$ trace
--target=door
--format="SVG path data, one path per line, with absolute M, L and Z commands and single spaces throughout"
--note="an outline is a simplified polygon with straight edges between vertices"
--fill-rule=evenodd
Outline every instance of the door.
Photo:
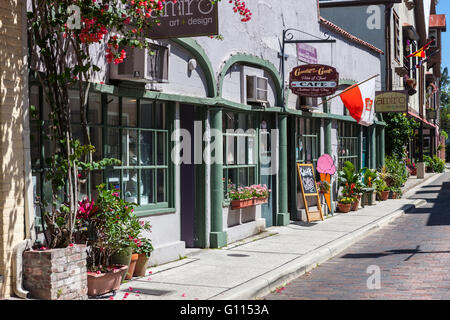
M 267 203 L 262 205 L 261 209 L 262 211 L 262 216 L 266 221 L 266 227 L 270 227 L 274 225 L 274 205 L 275 193 L 273 181 L 274 181 L 272 173 L 271 166 L 275 164 L 271 160 L 272 151 L 271 140 L 271 130 L 274 129 L 272 116 L 268 115 L 264 115 L 261 117 L 260 128 L 260 181 L 262 185 L 266 185 L 271 191 L 269 194 L 269 198 Z
M 182 163 L 180 166 L 180 175 L 181 209 L 181 240 L 185 242 L 186 247 L 190 248 L 194 247 L 195 231 L 196 187 L 196 168 L 193 162 L 194 147 L 194 143 L 193 139 L 194 135 L 195 107 L 187 105 L 180 105 L 180 128 L 188 131 L 191 138 L 191 156 L 190 163 Z

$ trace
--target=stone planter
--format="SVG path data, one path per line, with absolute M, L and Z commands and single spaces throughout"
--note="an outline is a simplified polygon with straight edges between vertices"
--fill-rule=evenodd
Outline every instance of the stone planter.
M 372 188 L 368 189 L 366 189 L 365 192 L 364 197 L 364 201 L 365 205 L 372 206 L 376 204 L 376 194 L 374 189 Z
M 86 259 L 87 257 L 85 245 L 73 245 L 75 246 L 62 249 L 54 249 L 42 251 L 31 250 L 23 252 L 23 268 L 24 288 L 29 291 L 31 298 L 47 300 L 83 300 L 87 299 L 87 278 Z
M 88 296 L 97 296 L 101 295 L 118 290 L 120 287 L 122 281 L 122 277 L 126 274 L 128 267 L 129 266 L 117 265 L 110 272 L 97 274 L 92 272 L 87 273 L 88 291 Z

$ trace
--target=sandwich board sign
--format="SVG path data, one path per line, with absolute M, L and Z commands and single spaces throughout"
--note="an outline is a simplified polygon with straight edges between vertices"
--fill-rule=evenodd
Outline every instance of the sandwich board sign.
M 324 220 L 320 198 L 316 183 L 313 164 L 297 164 L 297 168 L 303 199 L 304 201 L 306 214 L 308 222 Z M 307 199 L 311 197 L 316 197 L 317 201 L 318 211 L 310 211 Z

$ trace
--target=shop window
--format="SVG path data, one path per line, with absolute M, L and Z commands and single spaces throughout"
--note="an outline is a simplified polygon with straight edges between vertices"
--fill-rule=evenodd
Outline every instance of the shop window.
M 400 52 L 401 48 L 400 43 L 400 28 L 399 19 L 398 15 L 397 15 L 394 10 L 393 15 L 393 22 L 394 28 L 393 32 L 394 40 L 393 38 L 394 46 L 394 57 L 397 62 L 400 62 Z
M 296 159 L 297 163 L 312 163 L 316 167 L 318 159 L 320 155 L 320 120 L 318 119 L 300 118 L 296 120 Z
M 359 131 L 357 125 L 353 123 L 345 122 L 339 122 L 338 131 L 338 167 L 340 171 L 342 169 L 346 161 L 352 162 L 356 169 L 360 167 L 360 142 Z
M 91 142 L 96 147 L 93 156 L 94 161 L 98 161 L 104 158 L 115 158 L 123 161 L 119 166 L 91 172 L 86 184 L 81 188 L 80 196 L 97 197 L 96 186 L 104 182 L 109 186 L 120 188 L 122 197 L 127 201 L 136 203 L 141 206 L 138 210 L 147 210 L 163 208 L 167 208 L 171 206 L 169 194 L 173 188 L 173 184 L 169 183 L 169 140 L 167 109 L 166 104 L 148 100 L 113 96 L 104 94 L 90 93 L 87 112 L 88 124 Z M 45 112 L 40 112 L 41 105 L 45 108 L 41 92 L 38 87 L 31 87 L 30 101 L 38 106 L 37 115 L 30 120 L 31 134 L 31 139 L 36 142 L 33 146 L 32 155 L 32 169 L 35 182 L 36 194 L 46 196 L 50 195 L 51 190 L 45 187 L 46 183 L 44 180 L 45 160 L 53 151 L 53 143 L 44 138 L 50 127 Z M 80 120 L 76 97 L 74 94 L 72 119 L 75 138 L 82 138 Z
M 223 119 L 223 129 L 224 175 L 224 191 L 226 195 L 231 188 L 253 185 L 257 182 L 257 164 L 258 162 L 257 151 L 258 142 L 253 115 L 242 113 L 224 112 Z

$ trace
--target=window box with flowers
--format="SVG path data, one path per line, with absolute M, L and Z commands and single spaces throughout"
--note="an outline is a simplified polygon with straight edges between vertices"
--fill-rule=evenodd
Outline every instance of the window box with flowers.
M 253 185 L 251 186 L 238 187 L 237 189 L 231 189 L 229 193 L 229 197 L 231 201 L 231 208 L 234 210 L 262 204 L 267 203 L 270 191 L 266 185 Z

